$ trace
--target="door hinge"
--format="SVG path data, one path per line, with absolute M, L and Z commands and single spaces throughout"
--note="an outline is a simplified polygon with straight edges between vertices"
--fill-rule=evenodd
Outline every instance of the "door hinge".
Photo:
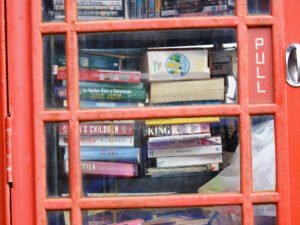
M 5 119 L 5 131 L 6 149 L 6 169 L 7 183 L 11 185 L 13 181 L 12 176 L 12 120 L 11 116 L 7 116 Z

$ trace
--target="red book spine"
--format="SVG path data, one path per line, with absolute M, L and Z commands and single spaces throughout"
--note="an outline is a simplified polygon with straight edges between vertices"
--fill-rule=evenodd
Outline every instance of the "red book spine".
M 133 177 L 138 175 L 137 166 L 136 164 L 130 163 L 109 162 L 93 161 L 81 161 L 81 170 L 82 174 L 87 175 L 103 175 L 108 176 L 129 177 Z
M 81 124 L 80 127 L 80 135 L 105 135 L 124 136 L 130 136 L 134 135 L 134 124 L 99 124 L 92 123 L 88 124 Z M 60 123 L 59 126 L 59 134 L 62 135 L 67 135 L 68 133 L 68 124 L 66 123 Z
M 121 71 L 105 70 L 85 69 L 80 69 L 79 72 L 79 80 L 84 81 L 89 81 L 110 82 L 116 82 L 137 83 L 141 82 L 141 72 L 137 71 Z M 64 68 L 58 68 L 57 75 L 57 79 L 60 80 L 66 80 L 67 76 L 66 69 Z

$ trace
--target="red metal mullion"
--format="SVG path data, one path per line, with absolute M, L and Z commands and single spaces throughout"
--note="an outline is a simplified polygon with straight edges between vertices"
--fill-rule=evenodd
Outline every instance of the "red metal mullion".
M 272 203 L 273 204 L 278 204 L 276 203 L 280 200 L 280 196 L 279 193 L 275 192 L 259 192 L 255 193 L 252 193 L 250 196 L 251 202 L 257 204 L 268 204 Z
M 73 203 L 71 199 L 67 198 L 69 199 L 58 198 L 54 198 L 52 199 L 46 199 L 42 202 L 44 203 L 43 205 L 46 210 L 69 210 L 72 206 Z
M 138 208 L 177 207 L 198 207 L 202 206 L 223 205 L 241 205 L 243 201 L 243 196 L 239 193 L 229 193 L 225 194 L 205 195 L 195 195 L 195 194 L 164 196 L 125 197 L 116 197 L 94 198 L 84 198 L 80 199 L 78 203 L 82 209 L 115 209 Z

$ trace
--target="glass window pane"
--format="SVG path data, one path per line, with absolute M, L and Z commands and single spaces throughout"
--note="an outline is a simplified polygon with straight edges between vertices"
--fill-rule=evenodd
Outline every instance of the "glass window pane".
M 64 0 L 43 0 L 42 3 L 43 5 L 42 10 L 43 22 L 63 22 L 65 19 L 64 4 Z
M 49 35 L 43 37 L 43 41 L 44 73 L 44 88 L 45 104 L 45 108 L 52 108 L 61 109 L 65 108 L 67 104 L 67 100 L 59 97 L 61 95 L 67 96 L 66 89 L 67 83 L 66 85 L 66 80 L 64 81 L 57 79 L 56 80 L 58 67 L 63 68 L 66 73 L 65 40 L 65 35 Z M 61 86 L 65 87 L 64 93 L 61 93 Z
M 215 225 L 242 225 L 241 216 L 241 206 L 219 206 L 217 207 L 186 208 L 169 208 L 147 209 L 130 209 L 109 211 L 107 210 L 89 210 L 83 211 L 83 224 L 94 225 L 100 225 L 98 224 L 106 225 L 110 224 L 119 225 L 155 225 L 162 224 L 167 225 L 171 224 L 186 225 L 204 225 L 208 224 Z
M 79 62 L 80 108 L 110 108 L 156 106 L 171 106 L 237 103 L 237 62 L 236 33 L 234 29 L 226 29 L 171 30 L 104 33 L 79 35 Z M 66 78 L 65 68 L 58 68 L 57 79 L 64 83 Z M 62 93 L 66 87 L 61 86 Z M 62 95 L 61 100 L 67 97 Z
M 254 208 L 254 217 L 255 225 L 277 225 L 277 214 L 276 205 L 267 204 L 265 205 L 255 205 Z
M 235 11 L 235 0 L 185 0 L 179 0 L 175 1 L 171 0 L 115 0 L 108 1 L 96 0 L 89 1 L 83 0 L 77 0 L 78 20 L 113 20 L 134 19 L 138 19 L 176 17 L 190 17 L 213 16 L 221 16 L 234 15 Z
M 253 15 L 270 15 L 270 0 L 248 0 L 248 14 Z
M 69 182 L 68 177 L 64 173 L 65 164 L 64 166 L 64 159 L 65 149 L 59 146 L 59 134 L 60 130 L 69 128 L 66 122 L 64 123 L 46 123 L 45 127 L 46 143 L 46 163 L 47 167 L 46 171 L 47 185 L 47 192 L 49 197 L 57 197 L 66 196 L 69 192 Z
M 173 118 L 165 119 L 113 121 L 100 121 L 80 122 L 80 139 L 81 167 L 83 183 L 83 191 L 85 196 L 150 195 L 155 195 L 181 193 L 189 193 L 240 192 L 239 180 L 240 172 L 238 138 L 238 119 L 233 117 L 196 117 L 194 118 Z M 60 157 L 67 163 L 68 157 L 68 146 L 67 129 L 59 129 L 59 147 L 64 148 L 64 155 Z M 68 171 L 65 166 L 64 174 L 68 175 Z M 229 177 L 228 173 L 233 173 Z
M 255 116 L 251 117 L 252 127 L 252 131 L 251 135 L 252 139 L 252 163 L 253 185 L 253 191 L 275 191 L 276 187 L 276 179 L 275 146 L 274 121 L 273 116 Z
M 70 212 L 68 211 L 48 211 L 47 214 L 48 225 L 70 225 Z

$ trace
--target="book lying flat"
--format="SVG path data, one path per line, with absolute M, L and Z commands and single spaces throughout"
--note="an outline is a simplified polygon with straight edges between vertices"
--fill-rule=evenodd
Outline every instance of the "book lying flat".
M 175 102 L 182 101 L 187 101 L 210 100 L 224 100 L 224 90 L 225 92 L 224 83 L 224 78 L 217 78 L 215 79 L 200 80 L 190 81 L 176 81 L 151 83 L 150 92 L 150 104 L 155 103 Z

